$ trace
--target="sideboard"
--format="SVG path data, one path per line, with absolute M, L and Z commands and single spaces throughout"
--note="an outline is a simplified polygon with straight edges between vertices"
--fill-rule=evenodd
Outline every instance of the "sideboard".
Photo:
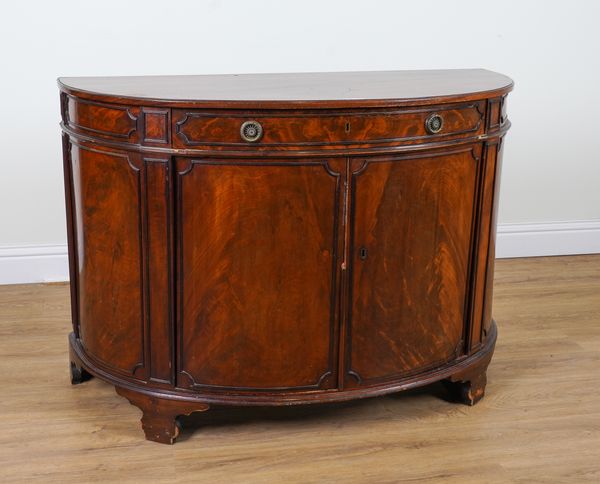
M 142 410 L 142 426 L 148 439 L 171 444 L 179 433 L 177 417 L 218 405 L 285 405 L 330 402 L 378 396 L 444 380 L 454 399 L 472 405 L 483 396 L 497 332 L 491 313 L 496 218 L 503 139 L 510 125 L 506 115 L 506 96 L 514 84 L 509 78 L 487 70 L 456 70 L 191 76 L 59 78 L 60 87 L 73 332 L 69 336 L 72 383 L 79 383 L 93 375 L 114 385 L 118 393 Z

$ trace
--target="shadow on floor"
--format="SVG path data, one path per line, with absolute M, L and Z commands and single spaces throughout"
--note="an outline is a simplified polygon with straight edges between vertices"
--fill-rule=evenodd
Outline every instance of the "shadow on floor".
M 448 402 L 452 401 L 450 395 L 440 382 L 430 385 L 380 397 L 368 398 L 345 402 L 282 406 L 256 406 L 244 407 L 218 406 L 212 407 L 206 412 L 197 412 L 187 416 L 183 416 L 178 419 L 182 427 L 178 441 L 184 441 L 203 428 L 222 428 L 246 425 L 256 423 L 279 422 L 306 422 L 307 425 L 315 422 L 350 413 L 359 413 L 363 411 L 368 411 L 368 407 L 384 402 L 390 399 L 404 401 L 408 404 L 416 398 L 421 398 L 425 395 L 435 397 Z

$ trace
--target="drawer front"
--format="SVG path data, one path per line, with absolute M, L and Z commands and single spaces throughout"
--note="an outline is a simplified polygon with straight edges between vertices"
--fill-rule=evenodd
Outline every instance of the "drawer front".
M 416 143 L 448 138 L 474 136 L 483 133 L 485 103 L 479 102 L 459 105 L 431 106 L 392 111 L 388 110 L 367 113 L 347 112 L 302 112 L 286 114 L 275 114 L 271 112 L 239 112 L 226 114 L 203 111 L 173 110 L 173 145 L 180 148 L 206 146 L 214 148 L 243 149 L 261 147 L 315 147 L 332 148 L 357 144 L 371 144 Z M 250 131 L 243 134 L 243 126 L 251 125 Z
M 69 95 L 64 95 L 63 108 L 63 121 L 67 127 L 87 135 L 112 139 L 116 141 L 137 143 L 138 139 L 138 120 L 140 112 L 140 108 L 101 103 L 79 99 Z

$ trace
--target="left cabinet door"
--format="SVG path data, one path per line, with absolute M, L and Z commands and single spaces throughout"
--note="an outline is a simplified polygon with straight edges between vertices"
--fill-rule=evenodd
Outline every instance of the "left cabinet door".
M 317 161 L 203 160 L 181 158 L 176 160 L 177 265 L 178 321 L 177 326 L 178 386 L 211 391 L 291 391 L 332 388 L 336 382 L 337 337 L 337 289 L 340 234 L 342 162 Z
M 144 327 L 142 281 L 142 172 L 137 155 L 124 152 L 103 151 L 73 144 L 70 148 L 70 185 L 72 201 L 73 240 L 71 262 L 76 267 L 72 274 L 76 279 L 76 311 L 75 316 L 81 342 L 87 354 L 109 370 L 128 376 L 140 377 L 144 370 Z

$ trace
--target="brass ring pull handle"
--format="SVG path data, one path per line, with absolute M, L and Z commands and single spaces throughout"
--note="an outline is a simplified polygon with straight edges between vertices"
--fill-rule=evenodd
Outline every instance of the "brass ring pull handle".
M 247 142 L 256 142 L 261 138 L 263 133 L 263 129 L 260 123 L 256 121 L 252 120 L 251 121 L 247 121 L 242 124 L 240 130 L 240 134 L 242 139 Z
M 436 134 L 440 133 L 443 127 L 444 122 L 442 116 L 438 114 L 431 114 L 426 120 L 425 125 L 426 129 L 429 134 Z

